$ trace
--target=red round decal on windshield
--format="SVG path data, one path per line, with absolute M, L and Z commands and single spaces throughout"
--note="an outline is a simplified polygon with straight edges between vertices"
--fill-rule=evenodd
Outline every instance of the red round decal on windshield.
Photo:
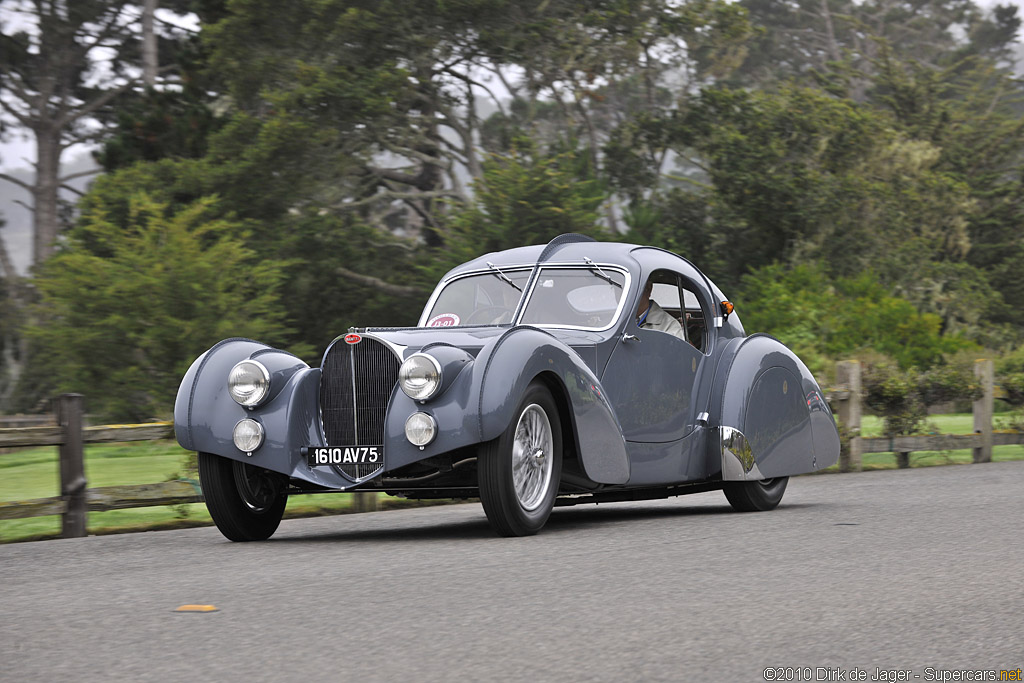
M 344 341 L 349 344 L 356 344 L 360 342 L 362 338 L 359 334 L 351 333 L 344 336 Z
M 450 327 L 459 325 L 460 321 L 459 316 L 453 313 L 443 313 L 431 318 L 426 324 L 427 327 Z

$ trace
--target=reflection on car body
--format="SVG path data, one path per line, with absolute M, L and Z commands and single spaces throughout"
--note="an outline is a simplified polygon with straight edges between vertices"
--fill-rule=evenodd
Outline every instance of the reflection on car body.
M 656 498 L 721 488 L 737 510 L 766 510 L 779 504 L 789 476 L 826 467 L 838 459 L 838 436 L 832 415 L 807 367 L 784 345 L 765 335 L 746 335 L 738 315 L 718 288 L 688 261 L 663 249 L 597 241 L 566 234 L 547 244 L 484 255 L 452 270 L 437 285 L 414 328 L 356 328 L 334 340 L 317 368 L 253 340 L 231 339 L 220 342 L 196 360 L 183 379 L 175 407 L 175 431 L 181 446 L 200 452 L 200 478 L 211 514 L 224 535 L 234 540 L 264 540 L 276 530 L 287 496 L 298 492 L 380 491 L 411 498 L 480 498 L 491 526 L 501 535 L 527 535 L 541 529 L 555 505 Z M 653 282 L 653 300 L 680 325 L 678 336 L 636 325 L 644 286 Z

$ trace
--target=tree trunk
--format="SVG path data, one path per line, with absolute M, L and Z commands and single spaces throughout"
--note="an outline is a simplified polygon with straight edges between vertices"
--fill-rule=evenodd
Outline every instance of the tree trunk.
M 143 79 L 144 86 L 148 89 L 155 88 L 158 69 L 158 52 L 157 39 L 154 29 L 154 17 L 158 4 L 158 0 L 144 0 L 142 19 L 142 45 Z
M 39 128 L 35 130 L 37 154 L 36 179 L 33 192 L 34 206 L 33 216 L 34 221 L 33 264 L 37 266 L 47 260 L 54 252 L 59 230 L 58 192 L 60 181 L 59 173 L 60 169 L 61 143 L 59 131 L 46 128 Z
M 6 295 L 8 299 L 8 320 L 1 326 L 3 330 L 2 349 L 0 356 L 0 412 L 7 412 L 10 408 L 11 398 L 22 374 L 27 353 L 27 339 L 18 333 L 18 323 L 23 305 L 21 294 L 22 283 L 20 278 L 16 272 L 2 237 L 0 237 L 0 264 L 6 284 Z
M 823 17 L 825 24 L 828 49 L 831 60 L 837 62 L 841 60 L 841 56 L 838 47 L 829 6 L 827 0 L 821 0 L 822 17 Z

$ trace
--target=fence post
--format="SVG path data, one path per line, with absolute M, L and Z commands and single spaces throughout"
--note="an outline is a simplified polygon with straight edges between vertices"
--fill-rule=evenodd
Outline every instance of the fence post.
M 82 394 L 64 394 L 55 399 L 55 413 L 57 424 L 62 428 L 62 441 L 59 449 L 60 471 L 60 491 L 66 507 L 62 517 L 62 538 L 83 537 L 87 535 L 86 525 L 87 517 L 86 488 L 87 483 L 84 472 L 82 401 Z
M 859 361 L 841 361 L 837 363 L 837 385 L 846 388 L 849 392 L 849 398 L 838 402 L 838 409 L 840 421 L 850 435 L 848 448 L 845 453 L 841 452 L 840 459 L 840 472 L 861 471 L 862 467 L 860 430 L 861 426 L 861 365 Z
M 356 492 L 354 495 L 353 505 L 356 512 L 372 512 L 378 510 L 378 497 L 376 492 Z
M 982 446 L 973 449 L 973 463 L 991 462 L 993 446 L 994 379 L 993 360 L 980 359 L 975 362 L 974 371 L 975 375 L 982 387 L 983 392 L 981 397 L 973 403 L 973 416 L 974 432 L 981 434 Z

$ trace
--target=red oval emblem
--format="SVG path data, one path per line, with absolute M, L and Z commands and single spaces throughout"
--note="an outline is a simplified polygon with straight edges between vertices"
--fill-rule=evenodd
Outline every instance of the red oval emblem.
M 356 344 L 360 342 L 362 338 L 359 334 L 350 333 L 344 336 L 344 341 L 349 344 Z

